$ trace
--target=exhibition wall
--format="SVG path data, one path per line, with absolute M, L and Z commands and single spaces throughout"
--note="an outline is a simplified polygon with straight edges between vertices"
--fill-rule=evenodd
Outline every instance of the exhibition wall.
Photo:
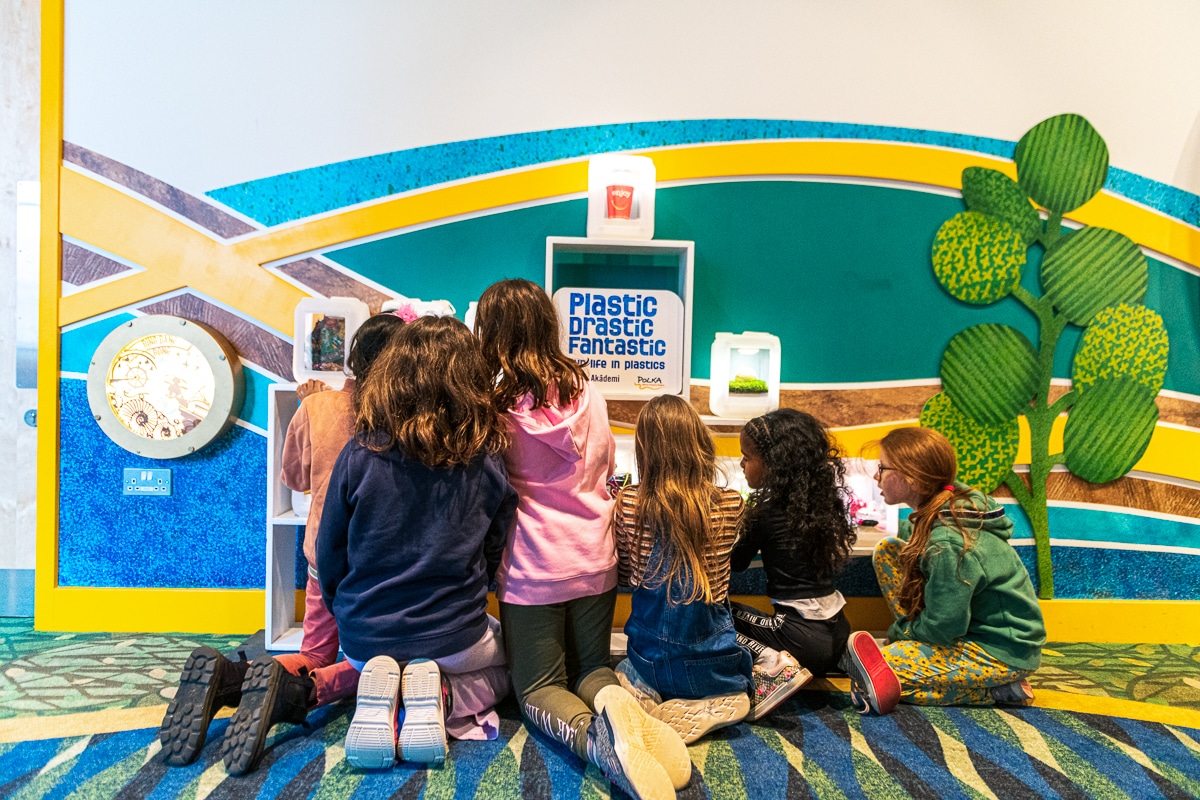
M 1138 244 L 1149 263 L 1144 304 L 1162 317 L 1170 342 L 1153 438 L 1130 474 L 1096 486 L 1060 469 L 1046 481 L 1058 624 L 1051 636 L 1091 635 L 1101 614 L 1123 635 L 1200 638 L 1200 404 L 1200 102 L 1188 82 L 1197 72 L 1200 15 L 1183 3 L 1158 3 L 1136 12 L 1123 3 L 975 8 L 937 1 L 914 13 L 884 2 L 834 7 L 817 3 L 615 3 L 585 7 L 547 3 L 215 3 L 199 9 L 126 0 L 100 5 L 46 2 L 43 23 L 43 232 L 37 591 L 37 627 L 59 629 L 244 631 L 262 627 L 265 560 L 268 386 L 292 380 L 292 313 L 305 296 L 356 296 L 373 309 L 392 295 L 449 300 L 462 313 L 492 281 L 506 277 L 545 278 L 546 237 L 586 235 L 587 158 L 608 151 L 649 155 L 657 169 L 655 239 L 695 241 L 691 382 L 704 397 L 716 332 L 767 331 L 781 337 L 785 402 L 816 414 L 851 456 L 896 425 L 915 424 L 925 402 L 940 391 L 939 366 L 949 339 L 971 324 L 1005 322 L 1037 342 L 1038 321 L 1010 297 L 988 306 L 966 305 L 943 290 L 930 264 L 938 227 L 962 210 L 962 170 L 983 166 L 1013 176 L 1016 141 L 1040 120 L 1067 112 L 1085 116 L 1106 141 L 1111 162 L 1102 192 L 1063 221 L 1117 230 Z M 231 341 L 244 368 L 245 398 L 233 427 L 208 448 L 170 461 L 145 458 L 116 446 L 94 421 L 85 380 L 99 342 L 125 322 L 150 314 L 169 314 L 209 325 Z M 124 469 L 171 468 L 174 493 L 165 498 L 121 494 Z M 1081 329 L 1069 326 L 1054 355 L 1054 392 L 1067 392 Z M 843 587 L 848 595 L 878 595 L 860 558 Z M 1018 548 L 1033 571 L 1032 528 L 1012 502 Z M 724 455 L 736 455 L 736 435 L 718 440 Z M 1017 461 L 1029 461 L 1027 432 Z M 1102 600 L 1107 610 L 1069 603 Z M 1036 268 L 1021 283 L 1037 289 Z

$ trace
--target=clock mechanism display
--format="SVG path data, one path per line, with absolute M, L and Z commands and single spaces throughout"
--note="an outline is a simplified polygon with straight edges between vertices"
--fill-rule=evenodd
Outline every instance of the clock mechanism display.
M 121 349 L 111 363 L 105 386 L 108 404 L 123 426 L 133 433 L 151 440 L 168 440 L 184 435 L 199 425 L 212 407 L 215 390 L 214 374 L 206 358 L 195 345 L 181 337 L 170 334 L 150 334 L 131 341 Z

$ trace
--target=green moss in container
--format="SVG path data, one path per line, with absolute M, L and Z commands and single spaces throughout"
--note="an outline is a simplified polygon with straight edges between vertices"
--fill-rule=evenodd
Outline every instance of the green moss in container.
M 762 380 L 754 378 L 743 378 L 739 377 L 729 382 L 729 392 L 732 394 L 764 394 L 768 392 L 768 386 L 766 382 Z

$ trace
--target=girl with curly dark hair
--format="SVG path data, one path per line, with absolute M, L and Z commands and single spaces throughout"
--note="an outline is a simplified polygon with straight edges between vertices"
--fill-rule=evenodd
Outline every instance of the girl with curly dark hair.
M 749 421 L 741 433 L 742 465 L 748 485 L 755 490 L 743 522 L 743 538 L 733 553 L 733 569 L 745 569 L 755 555 L 761 552 L 768 593 L 774 605 L 775 616 L 765 616 L 749 606 L 735 605 L 733 615 L 740 642 L 756 654 L 756 670 L 773 650 L 781 651 L 784 663 L 793 657 L 816 676 L 839 667 L 850 675 L 853 704 L 860 713 L 888 714 L 899 700 L 900 686 L 872 637 L 865 630 L 852 633 L 843 611 L 845 600 L 834 584 L 857 539 L 844 500 L 846 492 L 841 454 L 819 422 L 809 414 L 792 409 L 780 409 Z
M 845 476 L 840 454 L 817 419 L 799 410 L 783 408 L 748 421 L 741 435 L 742 467 L 752 492 L 742 523 L 742 536 L 732 555 L 733 570 L 744 570 L 760 552 L 767 579 L 767 593 L 774 605 L 775 614 L 769 617 L 749 606 L 734 604 L 735 629 L 750 641 L 742 643 L 758 654 L 764 646 L 791 654 L 816 677 L 836 668 L 851 630 L 843 611 L 845 600 L 834 584 L 851 553 L 856 537 L 844 500 Z

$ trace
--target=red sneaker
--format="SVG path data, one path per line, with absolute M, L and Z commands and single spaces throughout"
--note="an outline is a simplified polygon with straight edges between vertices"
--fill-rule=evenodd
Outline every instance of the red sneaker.
M 869 712 L 879 715 L 890 713 L 899 702 L 901 689 L 897 677 L 884 658 L 874 638 L 867 631 L 859 631 L 851 634 L 841 663 L 851 680 L 851 696 L 857 710 L 864 715 Z

